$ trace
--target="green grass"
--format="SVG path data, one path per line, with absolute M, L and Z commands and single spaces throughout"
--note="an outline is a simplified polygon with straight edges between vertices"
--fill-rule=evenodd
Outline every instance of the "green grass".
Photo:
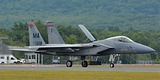
M 0 80 L 160 80 L 160 72 L 118 72 L 114 71 L 116 72 L 100 71 L 60 71 L 62 70 L 54 71 L 48 71 L 50 70 L 45 71 L 33 70 L 27 70 L 29 71 L 25 70 L 0 70 Z

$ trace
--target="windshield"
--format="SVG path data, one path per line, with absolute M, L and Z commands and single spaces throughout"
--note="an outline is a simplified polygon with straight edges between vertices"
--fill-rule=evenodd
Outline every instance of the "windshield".
M 113 37 L 106 39 L 108 40 L 112 40 L 122 42 L 130 43 L 135 42 L 129 38 L 125 36 L 115 36 L 117 37 Z

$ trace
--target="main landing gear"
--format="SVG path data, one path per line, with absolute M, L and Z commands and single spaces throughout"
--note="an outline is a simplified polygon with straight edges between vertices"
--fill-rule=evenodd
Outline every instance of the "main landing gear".
M 88 62 L 86 61 L 85 60 L 86 57 L 85 56 L 81 56 L 82 64 L 81 62 L 82 67 L 88 67 Z M 66 66 L 68 67 L 72 67 L 73 63 L 73 61 L 69 60 L 66 62 Z
M 88 67 L 88 63 L 89 62 L 85 61 L 86 56 L 81 56 L 82 64 L 81 63 L 82 67 Z
M 68 60 L 66 63 L 67 68 L 68 67 L 72 67 L 73 63 L 71 60 Z
M 109 68 L 114 68 L 114 66 L 115 66 L 113 62 L 115 61 L 115 58 L 119 55 L 117 54 L 111 54 L 109 58 L 110 63 L 111 62 L 109 66 L 111 67 Z M 82 64 L 81 62 L 82 67 L 88 67 L 88 62 L 85 60 L 86 56 L 81 56 Z M 66 64 L 67 67 L 72 67 L 73 63 L 72 59 L 71 59 L 67 61 Z
M 83 60 L 81 65 L 83 66 L 81 67 L 87 67 L 88 66 L 88 62 L 84 60 L 84 62 Z

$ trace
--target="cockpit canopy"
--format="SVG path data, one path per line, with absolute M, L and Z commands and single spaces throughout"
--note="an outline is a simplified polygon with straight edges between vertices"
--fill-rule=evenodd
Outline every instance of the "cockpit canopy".
M 129 38 L 125 36 L 117 36 L 115 37 L 107 38 L 107 40 L 112 40 L 120 42 L 130 43 L 135 42 Z

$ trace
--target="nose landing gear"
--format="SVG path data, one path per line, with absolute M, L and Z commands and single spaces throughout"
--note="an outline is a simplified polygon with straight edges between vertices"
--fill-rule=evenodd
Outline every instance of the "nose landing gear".
M 112 63 L 116 60 L 114 59 L 119 55 L 117 54 L 110 54 L 109 61 L 111 62 L 109 66 L 111 67 L 109 68 L 114 68 L 114 63 Z
M 110 68 L 114 68 L 114 63 L 110 63 Z

